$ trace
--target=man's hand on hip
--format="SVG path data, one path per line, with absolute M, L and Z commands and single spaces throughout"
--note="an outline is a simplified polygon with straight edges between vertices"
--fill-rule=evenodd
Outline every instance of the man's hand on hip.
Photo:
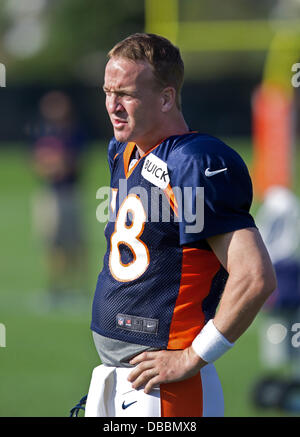
M 183 380 L 193 376 L 197 374 L 203 366 L 207 363 L 198 356 L 191 347 L 181 350 L 163 350 L 151 352 L 144 352 L 138 355 L 131 360 L 129 363 L 136 366 L 129 375 L 128 379 L 132 384 L 132 388 L 137 389 L 144 385 L 144 392 L 149 394 L 153 388 L 158 386 L 163 383 L 175 382 Z

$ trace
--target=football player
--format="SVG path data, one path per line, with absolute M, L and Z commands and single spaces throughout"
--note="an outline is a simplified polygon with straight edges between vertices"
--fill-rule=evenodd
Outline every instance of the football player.
M 220 416 L 224 414 L 223 395 L 214 362 L 234 345 L 236 341 L 250 325 L 263 304 L 275 287 L 275 277 L 269 256 L 249 211 L 252 199 L 252 186 L 246 165 L 237 153 L 218 139 L 189 129 L 181 109 L 180 95 L 184 73 L 184 67 L 179 50 L 163 37 L 151 34 L 134 34 L 117 44 L 109 53 L 103 88 L 106 95 L 106 108 L 115 132 L 108 148 L 108 158 L 111 174 L 111 215 L 105 230 L 107 249 L 97 284 L 93 304 L 91 329 L 102 364 L 94 369 L 86 405 L 86 416 L 142 416 L 181 417 Z

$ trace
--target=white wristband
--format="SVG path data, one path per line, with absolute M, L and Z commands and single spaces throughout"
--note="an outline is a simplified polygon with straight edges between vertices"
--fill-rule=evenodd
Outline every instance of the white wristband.
M 196 354 L 208 363 L 214 362 L 216 360 L 231 348 L 235 345 L 231 343 L 218 331 L 213 322 L 213 319 L 210 319 L 208 323 L 204 326 L 200 333 L 197 335 L 193 341 L 192 346 Z

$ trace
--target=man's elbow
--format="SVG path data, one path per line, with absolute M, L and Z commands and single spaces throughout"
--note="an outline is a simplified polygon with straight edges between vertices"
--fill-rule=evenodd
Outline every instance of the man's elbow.
M 260 295 L 263 300 L 267 300 L 277 287 L 277 282 L 276 275 L 273 268 L 271 267 L 267 269 L 267 270 L 256 275 L 254 281 L 256 293 Z

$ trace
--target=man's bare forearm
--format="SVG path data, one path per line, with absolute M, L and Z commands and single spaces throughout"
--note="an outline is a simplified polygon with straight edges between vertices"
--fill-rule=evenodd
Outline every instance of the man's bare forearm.
M 246 331 L 253 321 L 263 305 L 275 288 L 275 280 L 273 275 L 271 274 L 263 278 L 259 277 L 253 277 L 250 273 L 242 278 L 238 277 L 229 276 L 218 310 L 214 319 L 214 323 L 216 327 L 225 337 L 229 342 L 234 342 Z
M 217 329 L 231 342 L 236 341 L 245 331 L 249 327 L 266 300 L 274 290 L 276 286 L 276 279 L 273 267 L 267 251 L 257 230 L 253 228 L 246 229 L 230 234 L 212 238 L 210 243 L 223 266 L 227 269 L 229 275 L 214 322 Z

